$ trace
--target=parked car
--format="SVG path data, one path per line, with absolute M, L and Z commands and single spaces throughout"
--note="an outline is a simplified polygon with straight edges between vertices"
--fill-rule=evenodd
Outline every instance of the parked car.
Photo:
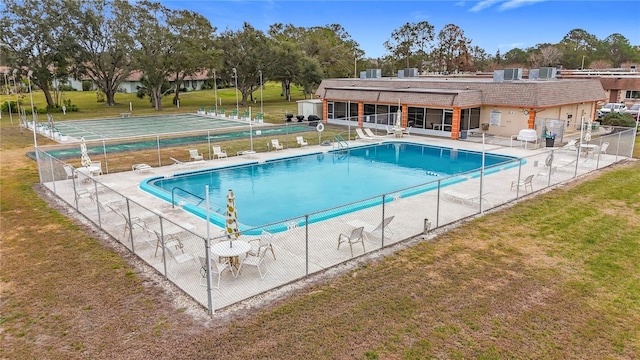
M 623 113 L 631 114 L 634 119 L 634 120 L 638 120 L 638 115 L 640 111 L 640 104 L 634 104 L 629 108 L 625 109 Z
M 625 104 L 621 103 L 608 103 L 605 105 L 597 111 L 597 117 L 600 118 L 611 112 L 620 113 L 624 112 L 627 109 Z

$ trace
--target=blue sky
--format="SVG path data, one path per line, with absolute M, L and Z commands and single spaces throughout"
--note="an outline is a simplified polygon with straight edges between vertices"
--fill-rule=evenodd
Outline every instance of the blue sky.
M 478 45 L 494 56 L 498 48 L 502 54 L 515 47 L 523 49 L 541 43 L 557 43 L 572 29 L 580 28 L 602 39 L 614 33 L 620 33 L 628 39 L 632 45 L 640 45 L 640 4 L 637 0 L 617 1 L 589 1 L 569 0 L 563 1 L 529 0 L 435 1 L 425 0 L 395 1 L 281 0 L 244 1 L 240 0 L 200 0 L 190 1 L 160 0 L 165 6 L 175 9 L 189 9 L 198 12 L 209 19 L 219 33 L 227 29 L 238 30 L 246 21 L 259 30 L 267 31 L 270 25 L 279 22 L 303 27 L 320 26 L 335 23 L 342 25 L 365 52 L 367 57 L 382 57 L 385 53 L 383 43 L 390 38 L 391 32 L 408 22 L 427 21 L 435 27 L 436 33 L 449 23 L 459 26 L 472 41 L 472 45 Z

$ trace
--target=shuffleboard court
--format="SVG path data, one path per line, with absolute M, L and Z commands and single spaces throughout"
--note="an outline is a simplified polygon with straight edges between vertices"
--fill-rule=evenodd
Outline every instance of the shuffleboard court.
M 216 130 L 228 128 L 247 126 L 248 122 L 239 120 L 216 118 L 210 116 L 194 114 L 172 114 L 168 115 L 140 116 L 131 117 L 58 122 L 54 125 L 58 131 L 73 140 L 78 140 L 82 137 L 88 141 L 154 135 L 158 135 L 194 131 Z

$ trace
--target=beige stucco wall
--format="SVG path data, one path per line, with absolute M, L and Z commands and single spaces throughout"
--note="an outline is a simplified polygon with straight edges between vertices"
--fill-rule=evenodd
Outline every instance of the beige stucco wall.
M 516 135 L 520 130 L 529 128 L 528 121 L 530 116 L 524 113 L 526 109 L 510 107 L 497 107 L 483 106 L 481 112 L 480 123 L 490 123 L 491 115 L 492 111 L 500 111 L 500 125 L 490 125 L 489 129 L 486 133 L 493 135 L 508 137 L 512 135 Z M 564 121 L 568 131 L 578 129 L 581 122 L 581 117 L 584 116 L 585 121 L 592 120 L 596 120 L 592 118 L 595 111 L 596 105 L 593 101 L 588 103 L 565 105 L 543 109 L 539 109 L 536 114 L 536 119 L 551 119 Z

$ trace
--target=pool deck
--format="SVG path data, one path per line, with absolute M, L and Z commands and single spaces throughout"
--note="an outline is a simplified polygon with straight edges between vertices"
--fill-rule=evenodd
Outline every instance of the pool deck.
M 299 226 L 274 235 L 273 243 L 276 259 L 268 251 L 262 268 L 269 271 L 262 280 L 255 268 L 244 268 L 236 279 L 228 271 L 221 275 L 220 289 L 213 289 L 214 308 L 225 307 L 278 287 L 290 284 L 310 273 L 325 270 L 352 259 L 348 245 L 337 248 L 338 234 L 348 234 L 355 225 L 365 226 L 365 231 L 373 229 L 383 219 L 380 205 L 309 225 L 308 229 Z M 613 155 L 602 154 L 599 158 L 577 158 L 575 152 L 561 151 L 555 147 L 555 157 L 559 164 L 550 179 L 545 173 L 544 162 L 550 151 L 546 148 L 534 149 L 495 143 L 491 144 L 412 135 L 401 139 L 381 136 L 380 141 L 404 141 L 453 148 L 487 152 L 526 158 L 521 173 L 519 167 L 507 168 L 484 176 L 481 181 L 484 195 L 483 207 L 491 207 L 512 201 L 524 194 L 524 189 L 511 189 L 512 181 L 536 173 L 533 185 L 534 192 L 552 184 L 570 180 L 575 172 L 583 174 L 621 160 Z M 445 188 L 441 192 L 431 191 L 404 198 L 396 198 L 385 206 L 385 217 L 393 215 L 394 219 L 389 225 L 392 235 L 383 239 L 369 234 L 364 242 L 367 252 L 423 234 L 424 219 L 430 219 L 433 227 L 445 225 L 478 213 L 480 204 L 475 194 L 479 194 L 480 178 L 469 178 L 468 180 Z M 328 151 L 331 146 L 309 146 L 196 162 L 184 165 L 172 165 L 151 168 L 144 171 L 100 175 L 95 179 L 107 187 L 131 199 L 142 206 L 180 225 L 192 224 L 194 233 L 204 237 L 209 233 L 212 239 L 220 236 L 222 229 L 212 225 L 208 227 L 205 221 L 139 189 L 139 183 L 148 178 L 210 168 L 214 168 Z M 207 292 L 201 281 L 198 256 L 204 256 L 205 248 L 199 239 L 194 240 L 186 239 L 183 251 L 196 257 L 194 261 L 173 266 L 169 269 L 177 276 L 169 278 L 201 304 L 207 305 Z M 151 266 L 164 274 L 162 255 L 154 255 L 156 238 L 147 234 L 141 236 L 137 231 L 133 236 L 141 242 L 136 243 L 136 253 Z M 73 199 L 72 180 L 55 182 L 55 192 L 64 199 Z M 122 237 L 127 241 L 121 224 L 103 222 L 103 227 L 116 237 Z M 85 213 L 94 211 L 89 200 L 80 198 L 78 208 Z M 348 142 L 350 147 L 369 145 L 376 142 L 357 140 Z M 354 257 L 363 254 L 361 243 L 353 247 Z M 326 196 L 331 193 L 329 189 L 325 192 L 309 196 Z M 256 237 L 242 236 L 240 240 L 249 240 Z M 82 187 L 80 180 L 76 180 L 76 187 Z M 213 274 L 214 286 L 218 276 Z M 52 184 L 44 183 L 51 189 Z

